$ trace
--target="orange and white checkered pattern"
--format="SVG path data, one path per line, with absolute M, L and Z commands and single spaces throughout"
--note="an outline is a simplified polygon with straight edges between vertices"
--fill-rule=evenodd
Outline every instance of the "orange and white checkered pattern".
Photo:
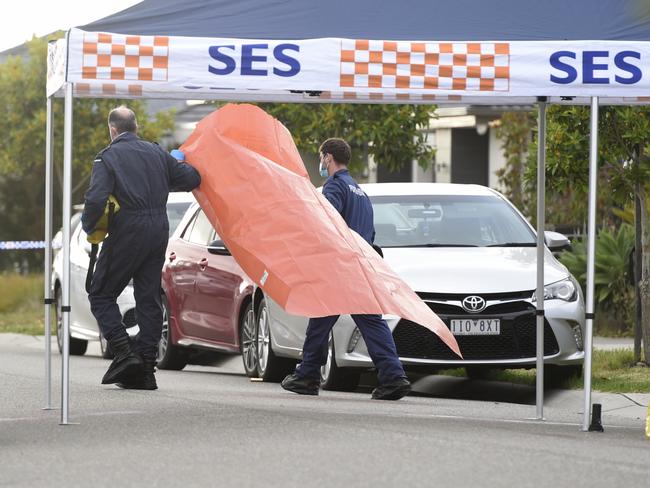
M 391 41 L 342 40 L 340 86 L 344 88 L 422 89 L 427 90 L 499 91 L 508 91 L 510 74 L 509 43 L 454 43 Z
M 334 92 L 324 91 L 318 97 L 323 100 L 344 100 L 365 102 L 366 101 L 397 101 L 402 102 L 407 101 L 416 103 L 447 102 L 453 102 L 457 103 L 462 101 L 462 96 L 458 95 L 437 95 L 422 93 L 392 93 L 370 92 L 360 92 L 350 91 Z
M 82 79 L 103 80 L 153 81 L 167 81 L 168 77 L 169 49 L 169 36 L 133 36 L 99 33 L 84 33 L 82 75 Z
M 126 84 L 106 83 L 74 83 L 74 95 L 77 96 L 100 97 L 123 98 L 128 98 L 141 97 L 143 94 L 143 86 L 140 84 Z

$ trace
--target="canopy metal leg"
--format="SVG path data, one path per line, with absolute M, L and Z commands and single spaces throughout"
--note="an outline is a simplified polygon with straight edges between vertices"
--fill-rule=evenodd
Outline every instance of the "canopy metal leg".
M 588 431 L 590 421 L 591 399 L 592 363 L 592 350 L 594 307 L 595 248 L 596 226 L 596 206 L 598 150 L 598 118 L 599 112 L 598 97 L 591 97 L 590 149 L 589 174 L 588 234 L 587 259 L 586 319 L 586 327 L 584 345 L 585 358 L 584 363 L 584 405 L 582 431 Z
M 69 425 L 69 353 L 70 331 L 70 237 L 71 231 L 70 227 L 71 213 L 72 143 L 73 109 L 73 100 L 72 83 L 67 83 L 65 90 L 64 131 L 64 160 L 63 183 L 63 250 L 62 304 L 61 304 L 62 321 L 62 373 L 61 406 L 61 425 Z
M 545 97 L 539 97 L 538 102 L 538 156 L 537 179 L 537 254 L 536 315 L 536 420 L 543 420 L 544 388 L 544 265 L 545 243 L 544 235 L 545 227 L 545 178 L 546 138 L 546 109 L 547 103 Z
M 53 142 L 53 125 L 52 98 L 48 96 L 46 110 L 46 125 L 45 190 L 45 220 L 44 239 L 45 243 L 44 262 L 44 343 L 45 365 L 45 403 L 44 410 L 52 410 L 51 370 L 51 312 L 54 301 L 51 284 L 52 250 L 52 221 L 53 215 L 52 208 L 53 204 L 52 191 Z

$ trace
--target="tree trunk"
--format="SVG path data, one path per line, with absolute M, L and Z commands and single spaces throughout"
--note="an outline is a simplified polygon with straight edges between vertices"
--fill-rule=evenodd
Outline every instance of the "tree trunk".
M 642 305 L 639 285 L 640 285 L 642 274 L 642 246 L 641 242 L 642 228 L 642 223 L 640 192 L 641 185 L 638 180 L 635 184 L 635 193 L 634 197 L 635 207 L 635 241 L 633 261 L 633 275 L 635 306 L 634 331 L 634 363 L 641 361 L 642 327 Z
M 643 342 L 643 354 L 645 363 L 650 365 L 650 232 L 648 220 L 647 199 L 646 189 L 642 184 L 639 189 L 639 194 L 641 219 L 642 275 L 639 285 L 640 294 L 641 294 Z

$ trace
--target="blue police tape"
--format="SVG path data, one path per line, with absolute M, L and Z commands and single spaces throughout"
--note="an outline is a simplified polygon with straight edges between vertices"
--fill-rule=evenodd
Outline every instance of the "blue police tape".
M 25 250 L 44 249 L 46 245 L 45 241 L 0 241 L 0 250 Z M 61 244 L 57 243 L 53 243 L 52 247 L 55 249 L 61 248 Z

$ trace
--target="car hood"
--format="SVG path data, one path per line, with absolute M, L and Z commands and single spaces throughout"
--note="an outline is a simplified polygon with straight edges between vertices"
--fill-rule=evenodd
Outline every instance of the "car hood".
M 536 289 L 536 248 L 384 248 L 383 252 L 386 260 L 397 274 L 409 284 L 413 290 L 420 292 L 452 294 L 473 293 L 502 293 L 531 290 Z M 557 261 L 550 251 L 545 250 L 544 284 L 550 284 L 565 278 L 570 274 L 563 265 Z

